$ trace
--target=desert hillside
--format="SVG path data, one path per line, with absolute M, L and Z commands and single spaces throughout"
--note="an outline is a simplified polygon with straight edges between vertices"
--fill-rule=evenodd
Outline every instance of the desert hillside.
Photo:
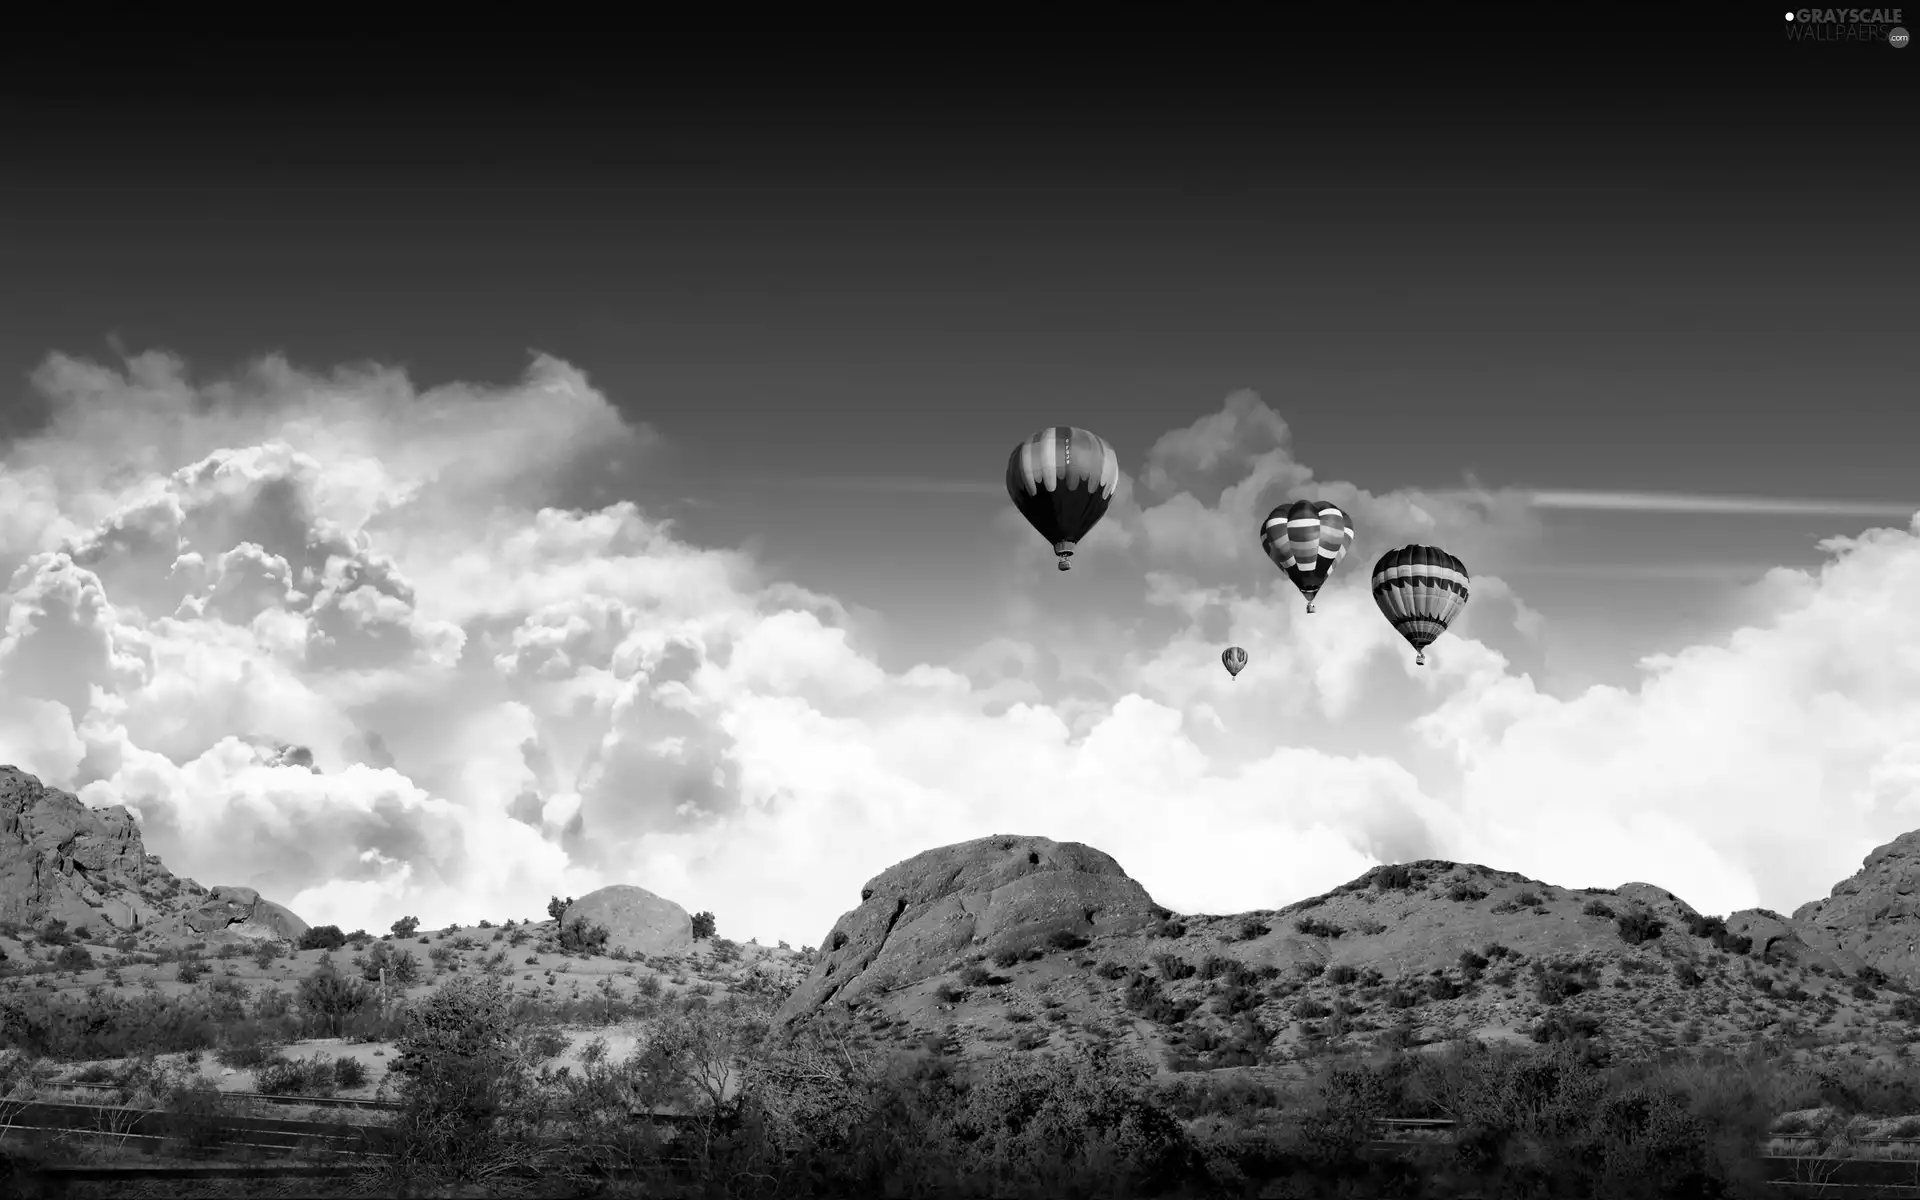
M 69 1120 L 109 1102 L 203 1124 L 275 1104 L 274 1119 L 332 1120 L 349 1104 L 449 1177 L 529 1170 L 565 1195 L 587 1185 L 585 1159 L 543 1159 L 596 1120 L 609 1138 L 635 1118 L 712 1121 L 708 1154 L 748 1155 L 692 1168 L 736 1179 L 806 1159 L 820 1181 L 863 1161 L 861 1186 L 908 1169 L 873 1146 L 926 1146 L 922 1174 L 992 1169 L 979 1194 L 1047 1175 L 1021 1137 L 974 1163 L 975 1134 L 939 1150 L 1025 1090 L 1073 1113 L 1076 1179 L 1113 1169 L 1100 1128 L 1157 1129 L 1124 1169 L 1207 1179 L 1204 1194 L 1315 1194 L 1331 1172 L 1376 1171 L 1368 1122 L 1411 1113 L 1450 1128 L 1513 1091 L 1520 1059 L 1545 1053 L 1569 1090 L 1553 1138 L 1620 1138 L 1602 1095 L 1647 1096 L 1647 1071 L 1667 1071 L 1665 1132 L 1704 1173 L 1756 1170 L 1762 1145 L 1793 1151 L 1904 1131 L 1920 1100 L 1906 1057 L 1920 1029 L 1904 898 L 1915 834 L 1876 849 L 1859 873 L 1789 917 L 1760 909 L 1713 916 L 1652 883 L 1575 890 L 1474 864 L 1430 860 L 1379 866 L 1345 885 L 1279 909 L 1227 915 L 1177 914 L 1160 905 L 1109 855 L 1085 845 L 1007 834 L 926 850 L 873 876 L 815 950 L 720 937 L 714 919 L 632 883 L 551 901 L 546 919 L 426 928 L 402 913 L 382 932 L 314 926 L 250 889 L 181 880 L 148 852 L 124 809 L 95 810 L 9 766 L 0 778 L 0 1100 Z M 433 1089 L 484 1058 L 545 1116 L 501 1108 L 461 1137 L 495 1139 L 480 1157 L 432 1151 L 425 1129 L 467 1110 Z M 1676 1059 L 1737 1065 L 1744 1115 L 1724 1111 L 1727 1083 L 1692 1085 Z M 1320 1150 L 1275 1149 L 1276 1128 Z M 665 1152 L 649 1141 L 621 1151 L 632 1162 Z M 1295 1191 L 1258 1191 L 1283 1176 Z

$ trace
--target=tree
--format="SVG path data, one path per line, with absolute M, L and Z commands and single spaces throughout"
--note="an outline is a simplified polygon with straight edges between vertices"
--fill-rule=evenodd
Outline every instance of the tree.
M 374 944 L 368 954 L 360 960 L 362 978 L 370 982 L 380 982 L 382 968 L 387 971 L 387 982 L 395 986 L 404 987 L 412 985 L 418 978 L 419 962 L 411 952 L 396 949 L 392 944 L 383 942 Z
M 569 897 L 563 901 L 559 897 L 555 896 L 550 898 L 547 910 L 549 917 L 557 921 L 561 920 L 567 908 L 574 903 L 574 897 Z
M 300 1004 L 311 1015 L 320 1019 L 330 1036 L 338 1036 L 342 1021 L 361 1010 L 371 1000 L 368 990 L 362 981 L 343 976 L 338 972 L 330 958 L 323 958 L 317 968 L 302 980 L 298 992 Z
M 419 919 L 414 916 L 406 916 L 393 923 L 390 927 L 392 934 L 397 937 L 404 938 L 413 936 L 419 927 Z
M 394 1066 L 401 1108 L 394 1122 L 401 1135 L 401 1157 L 407 1162 L 466 1177 L 484 1170 L 499 1149 L 493 1127 L 530 1085 L 528 1073 L 515 1051 L 509 989 L 494 975 L 452 978 L 409 1012 L 405 1032 L 397 1040 Z
M 696 940 L 708 939 L 714 936 L 716 928 L 715 916 L 709 911 L 703 911 L 693 915 L 691 919 L 692 937 Z
M 330 951 L 345 945 L 347 937 L 336 925 L 328 924 L 310 928 L 298 938 L 297 949 Z

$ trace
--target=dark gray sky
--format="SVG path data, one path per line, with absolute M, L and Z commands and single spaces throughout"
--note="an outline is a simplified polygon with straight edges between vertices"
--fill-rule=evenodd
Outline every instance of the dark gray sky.
M 902 653 L 931 655 L 979 638 L 1004 454 L 1033 427 L 1067 421 L 1099 430 L 1135 468 L 1153 442 L 1250 387 L 1287 419 L 1300 462 L 1373 491 L 1461 484 L 1919 501 L 1913 332 L 1920 309 L 1908 244 L 1920 193 L 1910 153 L 1920 59 L 1879 45 L 1781 44 L 1772 31 L 1730 38 L 1589 37 L 1586 53 L 1513 52 L 1483 39 L 1400 47 L 1362 38 L 916 40 L 829 56 L 798 42 L 668 38 L 333 43 L 12 40 L 1 52 L 0 365 L 13 430 L 38 419 L 27 374 L 48 355 L 166 349 L 211 374 L 270 350 L 316 368 L 369 359 L 406 365 L 418 384 L 514 378 L 537 349 L 570 361 L 666 444 L 619 488 L 711 544 L 755 543 L 781 572 L 907 623 Z M 1807 563 L 1834 519 L 1573 512 L 1550 513 L 1551 546 L 1508 573 L 1550 614 L 1650 604 L 1665 623 L 1642 639 L 1681 638 L 1715 618 L 1714 582 L 1659 574 L 1699 564 Z M 984 482 L 984 494 L 850 491 L 807 482 L 853 476 Z M 1623 564 L 1658 577 L 1595 576 Z

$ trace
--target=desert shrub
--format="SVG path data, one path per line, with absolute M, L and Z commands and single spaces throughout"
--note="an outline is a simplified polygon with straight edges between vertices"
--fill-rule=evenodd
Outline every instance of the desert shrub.
M 934 995 L 939 1002 L 948 1004 L 957 1003 L 964 1000 L 968 994 L 965 990 L 944 982 L 936 987 Z
M 1185 923 L 1168 918 L 1163 918 L 1155 925 L 1149 928 L 1149 935 L 1156 938 L 1175 939 L 1184 937 L 1188 931 Z
M 1465 993 L 1465 989 L 1457 982 L 1444 975 L 1430 977 L 1426 984 L 1428 997 L 1433 1000 L 1442 1001 L 1457 999 Z
M 295 947 L 299 950 L 314 950 L 331 951 L 345 945 L 348 939 L 337 925 L 329 924 L 311 927 L 299 937 Z
M 176 977 L 180 983 L 191 984 L 196 982 L 206 973 L 207 969 L 203 961 L 195 955 L 183 955 L 178 962 L 176 969 Z
M 1522 907 L 1529 907 L 1536 906 L 1542 903 L 1541 898 L 1530 890 L 1524 890 L 1513 896 L 1513 903 Z
M 1615 919 L 1615 913 L 1612 907 L 1598 898 L 1587 902 L 1582 911 L 1583 915 L 1610 920 Z
M 1920 999 L 1904 995 L 1896 998 L 1889 1007 L 1889 1017 L 1895 1020 L 1920 1025 Z
M 315 969 L 300 982 L 298 993 L 299 1004 L 313 1022 L 329 1036 L 340 1036 L 344 1021 L 371 1003 L 373 998 L 365 981 L 342 975 L 334 966 L 331 959 L 323 958 Z
M 1336 964 L 1326 968 L 1324 975 L 1325 979 L 1330 983 L 1343 986 L 1351 983 L 1358 977 L 1358 972 L 1355 967 L 1345 964 Z
M 1333 1010 L 1325 1005 L 1310 997 L 1304 997 L 1294 1004 L 1293 1014 L 1297 1020 L 1308 1020 L 1322 1018 L 1332 1015 Z
M 1103 979 L 1114 980 L 1125 977 L 1130 969 L 1114 961 L 1108 960 L 1100 963 L 1095 970 L 1096 975 Z M 976 967 L 968 969 L 978 971 L 984 976 L 984 970 Z
M 71 944 L 74 940 L 65 921 L 58 919 L 50 919 L 42 925 L 36 934 L 36 939 L 41 945 L 58 947 Z
M 1122 1001 L 1129 1011 L 1162 1025 L 1175 1026 L 1182 1024 L 1198 1006 L 1198 1000 L 1191 998 L 1174 999 L 1161 991 L 1158 981 L 1151 976 L 1136 972 L 1130 977 L 1122 995 Z
M 692 937 L 696 940 L 703 940 L 712 938 L 716 931 L 716 921 L 713 913 L 709 911 L 702 911 L 692 915 L 691 920 Z
M 77 944 L 69 944 L 61 947 L 58 953 L 54 956 L 53 965 L 57 970 L 74 972 L 92 969 L 95 965 L 93 957 L 87 947 Z
M 412 916 L 406 916 L 393 922 L 390 928 L 392 936 L 403 939 L 415 936 L 419 926 L 419 918 Z
M 343 1089 L 351 1089 L 363 1086 L 369 1078 L 369 1073 L 365 1064 L 355 1057 L 348 1056 L 335 1059 L 333 1065 L 336 1087 Z
M 1546 966 L 1536 962 L 1533 966 L 1534 995 L 1539 1004 L 1556 1005 L 1568 998 L 1596 988 L 1599 982 L 1598 970 L 1590 964 L 1581 964 L 1571 967 L 1558 965 Z
M 1599 1018 L 1589 1013 L 1557 1011 L 1546 1015 L 1528 1032 L 1533 1041 L 1539 1043 L 1598 1037 L 1602 1027 Z
M 1448 889 L 1448 898 L 1455 902 L 1466 902 L 1482 900 L 1486 898 L 1488 894 L 1484 889 L 1469 882 L 1454 882 Z
M 255 1087 L 261 1094 L 288 1096 L 329 1096 L 337 1087 L 336 1061 L 326 1056 L 317 1054 L 307 1059 L 270 1058 L 254 1071 Z
M 489 1167 L 498 1122 L 532 1084 L 516 1055 L 511 994 L 496 976 L 452 978 L 409 1012 L 406 1031 L 396 1042 L 397 1055 L 390 1069 L 396 1084 L 400 1106 L 392 1124 L 399 1138 L 395 1165 L 400 1171 L 423 1170 L 454 1178 L 468 1178 Z
M 1089 944 L 1090 939 L 1068 930 L 1055 930 L 1049 934 L 1046 940 L 1048 946 L 1056 950 L 1069 951 L 1079 949 Z
M 1463 971 L 1477 972 L 1485 969 L 1490 963 L 1490 959 L 1486 956 L 1467 949 L 1458 956 L 1458 962 Z
M 550 920 L 561 921 L 567 908 L 574 903 L 574 897 L 569 897 L 563 900 L 557 896 L 553 896 L 546 907 L 546 911 Z
M 420 963 L 412 952 L 398 949 L 391 943 L 382 942 L 373 944 L 366 956 L 356 956 L 354 962 L 359 968 L 363 979 L 368 982 L 379 982 L 383 968 L 390 986 L 407 987 L 418 981 Z
M 1373 873 L 1373 885 L 1378 890 L 1403 890 L 1411 887 L 1414 881 L 1411 870 L 1408 866 L 1401 864 L 1379 866 Z
M 1664 922 L 1645 910 L 1635 908 L 1616 917 L 1617 932 L 1622 941 L 1629 945 L 1638 945 L 1659 937 L 1665 929 Z
M 1705 981 L 1705 977 L 1692 963 L 1680 962 L 1673 965 L 1672 972 L 1675 979 L 1682 987 L 1693 988 L 1701 986 Z
M 742 951 L 739 943 L 727 938 L 715 937 L 711 939 L 710 950 L 714 961 L 718 963 L 732 963 L 741 959 Z
M 276 940 L 267 940 L 262 942 L 255 948 L 252 958 L 257 967 L 264 970 L 269 967 L 280 956 L 281 944 Z
M 1318 938 L 1335 939 L 1341 936 L 1344 930 L 1337 926 L 1323 922 L 1315 918 L 1300 918 L 1295 921 L 1296 931 L 1304 935 Z

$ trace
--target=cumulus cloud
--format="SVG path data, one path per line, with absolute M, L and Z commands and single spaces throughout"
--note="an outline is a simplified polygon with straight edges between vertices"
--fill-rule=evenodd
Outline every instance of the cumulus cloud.
M 195 382 L 178 359 L 153 353 L 114 367 L 54 356 L 35 377 L 53 415 L 46 429 L 7 447 L 0 492 L 0 757 L 141 817 L 151 849 L 202 882 L 253 885 L 311 920 L 378 929 L 405 913 L 429 923 L 541 913 L 547 897 L 627 881 L 718 914 L 727 932 L 815 943 L 872 873 L 932 845 L 1003 832 L 1034 833 L 1105 848 L 1171 907 L 1215 911 L 1277 906 L 1386 862 L 1434 855 L 1485 862 L 1575 884 L 1657 880 L 1706 907 L 1791 906 L 1822 892 L 1872 843 L 1920 822 L 1920 645 L 1900 604 L 1920 583 L 1920 544 L 1911 528 L 1833 540 L 1820 572 L 1774 571 L 1745 596 L 1746 625 L 1720 642 L 1646 662 L 1635 686 L 1553 696 L 1525 666 L 1545 623 L 1501 573 L 1542 536 L 1524 493 L 1379 491 L 1317 476 L 1295 459 L 1281 414 L 1249 392 L 1152 445 L 1081 564 L 1111 582 L 1109 609 L 1074 614 L 1013 596 L 1002 636 L 948 661 L 883 668 L 846 605 L 768 575 L 746 552 L 696 545 L 632 502 L 584 503 L 583 477 L 657 445 L 568 364 L 538 356 L 518 383 L 416 390 L 401 373 L 373 368 L 316 374 L 270 358 L 230 381 Z M 1365 570 L 1382 550 L 1411 540 L 1445 545 L 1475 569 L 1475 600 L 1423 669 L 1373 608 Z M 1353 512 L 1362 539 L 1309 616 L 1253 536 L 1266 509 L 1300 495 L 1334 500 Z M 1247 647 L 1255 667 L 1232 681 L 1216 656 L 1229 643 Z M 1032 536 L 1003 513 L 1009 557 Z

